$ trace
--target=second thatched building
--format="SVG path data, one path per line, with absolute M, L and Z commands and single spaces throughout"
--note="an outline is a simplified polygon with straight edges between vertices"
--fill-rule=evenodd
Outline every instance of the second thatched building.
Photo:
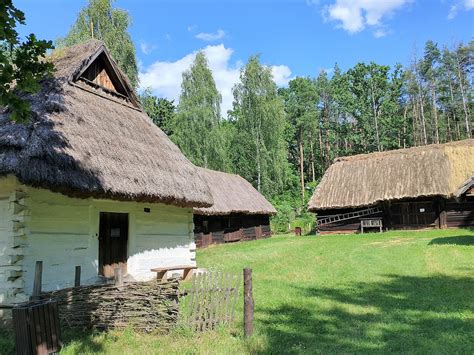
M 194 209 L 194 222 L 197 246 L 203 246 L 214 243 L 235 241 L 245 239 L 257 239 L 261 237 L 270 235 L 270 216 L 277 212 L 270 202 L 246 180 L 238 175 L 232 174 L 201 168 L 200 173 L 206 181 L 210 189 L 214 203 L 211 207 Z
M 309 203 L 309 210 L 317 213 L 319 230 L 327 232 L 357 232 L 365 222 L 371 223 L 380 220 L 384 229 L 409 229 L 459 227 L 474 227 L 474 139 L 449 143 L 337 158 L 326 172 Z

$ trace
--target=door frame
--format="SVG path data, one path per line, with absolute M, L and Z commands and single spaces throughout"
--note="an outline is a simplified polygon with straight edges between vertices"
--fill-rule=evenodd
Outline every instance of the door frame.
M 103 249 L 105 245 L 103 241 L 101 241 L 101 213 L 116 214 L 120 214 L 127 215 L 127 239 L 125 244 L 124 242 L 125 252 L 124 250 L 125 260 L 123 263 L 124 267 L 123 266 L 124 276 L 128 273 L 127 265 L 129 256 L 131 233 L 131 222 L 132 220 L 130 211 L 121 211 L 112 210 L 114 211 L 99 209 L 97 214 L 97 225 L 98 257 L 98 269 L 97 271 L 99 276 L 109 278 L 112 276 L 104 276 L 104 258 Z

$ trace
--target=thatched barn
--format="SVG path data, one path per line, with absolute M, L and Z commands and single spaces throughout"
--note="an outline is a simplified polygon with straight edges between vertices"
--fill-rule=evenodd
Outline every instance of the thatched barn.
M 309 203 L 309 210 L 317 213 L 320 231 L 353 232 L 359 230 L 363 218 L 381 217 L 384 229 L 400 229 L 465 227 L 474 226 L 474 197 L 472 188 L 474 172 L 474 139 L 443 144 L 432 145 L 382 152 L 337 158 L 324 175 Z
M 195 265 L 195 248 L 193 230 L 193 208 L 212 206 L 212 197 L 206 182 L 196 168 L 142 110 L 129 82 L 114 62 L 101 42 L 92 40 L 54 54 L 52 59 L 56 69 L 54 77 L 43 80 L 40 93 L 25 97 L 31 104 L 31 121 L 25 124 L 10 121 L 8 110 L 4 108 L 0 116 L 0 303 L 10 303 L 25 300 L 32 291 L 35 261 L 43 261 L 43 290 L 57 289 L 73 285 L 75 265 L 82 268 L 81 283 L 93 283 L 113 275 L 113 269 L 120 266 L 130 279 L 143 280 L 154 277 L 149 268 L 176 265 Z
M 270 229 L 270 216 L 276 213 L 275 208 L 248 181 L 238 175 L 200 168 L 201 174 L 204 178 L 209 186 L 214 203 L 211 207 L 199 208 L 194 208 L 194 219 L 195 233 L 198 234 L 220 233 L 221 235 L 234 232 L 243 229 L 262 226 L 268 233 Z M 233 241 L 238 240 L 238 236 L 234 235 Z

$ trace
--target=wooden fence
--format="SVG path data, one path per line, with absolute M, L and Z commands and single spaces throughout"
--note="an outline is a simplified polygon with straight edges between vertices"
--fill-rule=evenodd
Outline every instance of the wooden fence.
M 162 332 L 167 331 L 178 321 L 178 310 L 179 285 L 177 279 L 164 282 L 154 281 L 147 282 L 137 282 L 125 283 L 121 286 L 111 285 L 95 285 L 81 286 L 42 293 L 40 299 L 53 299 L 57 301 L 59 309 L 59 317 L 61 325 L 68 328 L 96 328 L 100 329 L 123 328 L 130 325 L 138 330 L 147 331 L 157 330 Z
M 213 244 L 229 243 L 232 242 L 243 241 L 256 240 L 266 238 L 271 236 L 271 231 L 270 226 L 266 225 L 262 225 L 254 227 L 246 228 L 242 228 L 236 231 L 230 232 L 225 233 L 224 231 L 214 232 L 208 234 L 200 233 L 195 233 L 195 240 L 197 248 L 205 248 Z
M 222 325 L 229 325 L 234 321 L 235 309 L 238 298 L 239 286 L 242 281 L 241 276 L 229 273 L 221 272 L 206 272 L 193 275 L 190 289 L 186 290 L 180 302 L 180 307 L 183 312 L 183 321 L 194 331 L 203 331 L 213 329 Z

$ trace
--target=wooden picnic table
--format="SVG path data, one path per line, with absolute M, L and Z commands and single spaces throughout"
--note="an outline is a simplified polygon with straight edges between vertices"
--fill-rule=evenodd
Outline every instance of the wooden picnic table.
M 178 265 L 174 266 L 171 266 L 155 268 L 152 268 L 151 271 L 157 273 L 157 280 L 161 280 L 166 281 L 167 279 L 167 271 L 183 270 L 183 280 L 185 280 L 189 279 L 192 275 L 192 271 L 198 268 L 196 267 L 198 266 L 186 265 Z

